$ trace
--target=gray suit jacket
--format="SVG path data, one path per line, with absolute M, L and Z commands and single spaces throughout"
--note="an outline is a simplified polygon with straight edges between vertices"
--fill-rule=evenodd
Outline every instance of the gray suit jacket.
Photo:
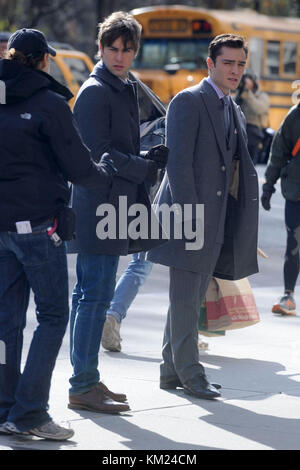
M 204 204 L 203 246 L 196 249 L 187 249 L 187 238 L 177 239 L 171 230 L 169 241 L 163 245 L 152 249 L 148 254 L 148 259 L 156 263 L 196 272 L 209 274 L 216 264 L 216 276 L 229 279 L 238 279 L 257 272 L 258 188 L 257 175 L 247 149 L 244 117 L 238 106 L 232 101 L 234 119 L 238 140 L 237 153 L 240 160 L 239 169 L 239 183 L 237 200 L 230 198 L 230 217 L 224 230 L 232 165 L 232 153 L 226 149 L 225 130 L 222 103 L 209 83 L 205 79 L 198 85 L 184 90 L 176 95 L 169 106 L 167 116 L 167 145 L 170 150 L 167 171 L 156 199 L 156 213 L 161 204 L 176 205 L 182 209 L 185 204 L 189 204 L 193 212 L 190 217 L 188 213 L 185 218 L 196 220 L 196 204 Z M 214 254 L 220 244 L 224 245 L 217 263 Z

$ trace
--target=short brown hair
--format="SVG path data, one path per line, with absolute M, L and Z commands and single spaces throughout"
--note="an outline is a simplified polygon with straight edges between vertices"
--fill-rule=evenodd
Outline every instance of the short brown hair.
M 213 39 L 209 45 L 208 52 L 209 56 L 215 64 L 217 56 L 221 55 L 221 51 L 222 47 L 225 47 L 239 49 L 243 48 L 247 58 L 248 52 L 248 47 L 245 38 L 241 36 L 230 34 L 223 34 L 217 36 Z
M 5 57 L 5 58 L 9 60 L 13 60 L 17 61 L 22 64 L 33 69 L 38 69 L 39 64 L 42 62 L 45 53 L 43 53 L 37 57 L 27 56 L 25 56 L 21 51 L 17 51 L 13 47 L 6 52 Z
M 104 21 L 98 25 L 99 28 L 98 39 L 103 49 L 106 46 L 111 46 L 114 42 L 114 41 L 120 37 L 122 37 L 125 46 L 126 48 L 130 42 L 132 44 L 135 51 L 138 51 L 141 34 L 142 27 L 135 19 L 131 14 L 121 11 L 112 13 L 108 18 L 107 16 Z

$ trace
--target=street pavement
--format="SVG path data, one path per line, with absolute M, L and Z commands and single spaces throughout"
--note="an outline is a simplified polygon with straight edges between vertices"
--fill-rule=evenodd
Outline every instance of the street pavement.
M 0 436 L 0 450 L 40 449 L 45 450 L 95 450 L 99 451 L 158 450 L 179 450 L 183 452 L 203 450 L 266 450 L 300 449 L 300 288 L 295 296 L 299 308 L 297 317 L 274 316 L 271 312 L 271 306 L 282 293 L 282 269 L 285 241 L 285 232 L 283 218 L 284 203 L 277 184 L 277 190 L 272 199 L 272 212 L 260 211 L 259 246 L 269 255 L 268 259 L 259 259 L 260 273 L 250 278 L 261 319 L 255 326 L 227 332 L 224 337 L 205 338 L 209 343 L 209 350 L 199 354 L 210 380 L 222 384 L 222 397 L 213 401 L 198 399 L 186 395 L 180 390 L 170 392 L 159 389 L 159 365 L 161 358 L 161 344 L 168 303 L 168 269 L 161 266 L 154 266 L 151 275 L 135 300 L 121 329 L 122 339 L 122 353 L 107 352 L 101 348 L 99 359 L 102 380 L 114 391 L 127 393 L 131 411 L 121 415 L 108 415 L 67 409 L 69 380 L 71 373 L 68 354 L 69 339 L 67 333 L 60 352 L 53 377 L 50 400 L 50 412 L 55 421 L 72 428 L 75 432 L 73 439 L 65 442 L 52 442 L 34 438 Z M 31 301 L 25 338 L 25 354 L 35 327 L 34 305 Z M 69 256 L 70 289 L 75 281 L 75 256 Z M 120 262 L 119 275 L 126 266 L 130 257 L 123 257 Z M 264 167 L 259 165 L 258 171 L 261 183 Z

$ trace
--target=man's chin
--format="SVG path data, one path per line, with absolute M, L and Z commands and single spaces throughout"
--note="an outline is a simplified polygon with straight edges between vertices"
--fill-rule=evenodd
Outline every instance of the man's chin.
M 239 82 L 230 82 L 229 86 L 231 91 L 234 92 L 232 91 L 236 91 L 239 85 Z
M 115 69 L 110 69 L 110 72 L 117 77 L 123 79 L 123 80 L 126 79 L 127 75 L 127 71 L 125 74 L 124 70 L 120 71 L 119 71 Z

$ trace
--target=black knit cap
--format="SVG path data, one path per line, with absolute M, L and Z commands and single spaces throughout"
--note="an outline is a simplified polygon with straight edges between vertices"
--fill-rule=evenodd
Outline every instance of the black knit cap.
M 13 48 L 27 56 L 37 57 L 44 53 L 48 53 L 55 57 L 57 51 L 48 44 L 46 39 L 44 35 L 41 31 L 30 29 L 23 28 L 14 32 L 9 38 L 7 46 L 7 50 Z

